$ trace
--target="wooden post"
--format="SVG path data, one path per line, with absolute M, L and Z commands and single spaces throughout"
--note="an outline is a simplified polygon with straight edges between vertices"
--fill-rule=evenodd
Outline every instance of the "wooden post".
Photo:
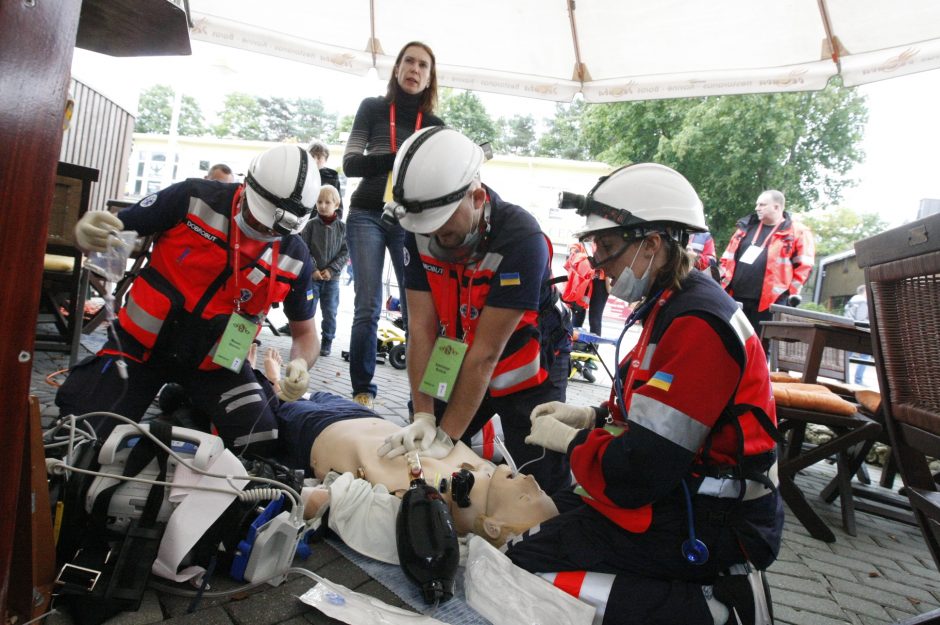
M 0 182 L 0 282 L 0 378 L 7 400 L 0 416 L 0 503 L 0 617 L 6 619 L 11 574 L 12 549 L 28 421 L 28 397 L 33 358 L 34 325 L 37 316 L 47 230 L 59 152 L 71 64 L 82 0 L 0 0 Z

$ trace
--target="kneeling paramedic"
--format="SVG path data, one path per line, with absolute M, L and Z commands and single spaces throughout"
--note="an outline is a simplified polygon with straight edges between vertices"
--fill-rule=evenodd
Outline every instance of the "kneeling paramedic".
M 529 433 L 529 414 L 535 406 L 548 401 L 564 401 L 569 370 L 570 317 L 551 283 L 551 246 L 535 219 L 522 208 L 508 203 L 480 182 L 479 173 L 485 158 L 483 149 L 453 128 L 433 127 L 416 132 L 399 149 L 392 176 L 394 202 L 386 206 L 386 214 L 397 219 L 405 230 L 405 279 L 409 329 L 407 360 L 414 410 L 413 423 L 390 439 L 379 454 L 397 455 L 416 448 L 425 456 L 444 457 L 458 438 L 466 443 L 496 412 L 500 415 L 507 448 L 517 464 L 533 461 L 526 469 L 549 494 L 570 484 L 570 470 L 564 453 L 546 452 L 523 441 Z
M 538 406 L 531 414 L 532 431 L 525 441 L 567 455 L 578 486 L 554 498 L 561 514 L 520 538 L 507 552 L 514 563 L 532 572 L 589 571 L 615 575 L 604 623 L 644 623 L 647 615 L 672 605 L 677 612 L 669 622 L 712 623 L 701 594 L 696 602 L 672 601 L 662 591 L 661 579 L 715 585 L 715 596 L 742 613 L 755 611 L 722 594 L 729 569 L 749 563 L 759 571 L 768 568 L 779 552 L 784 513 L 776 485 L 776 417 L 765 357 L 757 335 L 735 303 L 710 276 L 692 268 L 686 249 L 689 233 L 706 230 L 702 204 L 690 182 L 673 170 L 658 164 L 635 164 L 603 177 L 586 197 L 566 194 L 562 203 L 586 215 L 586 226 L 578 238 L 596 243 L 592 264 L 613 278 L 611 295 L 638 305 L 626 323 L 642 322 L 640 341 L 620 363 L 610 400 L 598 408 L 568 406 L 557 401 Z
M 255 454 L 272 453 L 277 441 L 276 419 L 246 361 L 248 351 L 272 302 L 283 302 L 293 338 L 282 393 L 289 399 L 297 399 L 308 389 L 309 371 L 319 352 L 311 289 L 312 264 L 307 248 L 299 236 L 318 197 L 320 176 L 309 155 L 301 147 L 282 145 L 271 149 L 254 158 L 243 185 L 190 178 L 149 196 L 115 216 L 103 211 L 87 212 L 76 226 L 76 239 L 83 250 L 105 250 L 112 232 L 129 228 L 141 235 L 157 235 L 149 264 L 134 281 L 126 303 L 109 332 L 109 340 L 97 355 L 75 366 L 55 398 L 62 415 L 106 409 L 139 421 L 164 382 L 176 382 L 184 387 L 196 409 L 208 415 L 227 446 L 241 448 L 251 443 Z M 112 419 L 92 420 L 100 438 L 106 437 L 115 423 Z

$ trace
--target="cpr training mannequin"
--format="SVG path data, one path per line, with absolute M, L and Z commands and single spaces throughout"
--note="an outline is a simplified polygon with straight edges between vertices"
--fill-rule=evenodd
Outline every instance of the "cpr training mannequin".
M 328 393 L 316 392 L 308 399 L 281 403 L 276 410 L 283 461 L 293 468 L 309 470 L 316 477 L 330 484 L 329 488 L 305 489 L 305 516 L 311 518 L 321 513 L 322 505 L 337 493 L 337 487 L 344 489 L 342 504 L 351 503 L 348 510 L 340 512 L 346 531 L 337 531 L 350 546 L 376 559 L 396 562 L 394 529 L 398 498 L 409 486 L 411 480 L 405 456 L 379 457 L 376 452 L 386 439 L 400 430 L 400 426 L 376 416 L 374 412 L 353 401 Z M 497 545 L 558 514 L 557 507 L 531 476 L 521 475 L 513 477 L 505 465 L 497 466 L 482 459 L 463 443 L 458 443 L 446 457 L 439 459 L 420 457 L 424 475 L 429 484 L 437 486 L 444 480 L 442 495 L 447 502 L 458 534 L 476 533 Z M 473 475 L 468 506 L 462 507 L 454 502 L 452 476 L 464 469 Z M 281 357 L 275 350 L 267 350 L 263 364 L 265 373 L 277 390 Z M 331 529 L 337 522 L 337 501 L 333 501 L 330 516 Z M 337 480 L 327 479 L 330 472 L 344 475 Z

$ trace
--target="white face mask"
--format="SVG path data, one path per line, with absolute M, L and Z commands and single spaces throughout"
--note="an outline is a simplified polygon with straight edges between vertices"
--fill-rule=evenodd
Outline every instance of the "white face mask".
M 653 258 L 652 256 L 647 268 L 641 278 L 636 278 L 633 270 L 633 266 L 643 246 L 642 240 L 634 258 L 629 265 L 624 269 L 611 287 L 610 294 L 628 303 L 633 303 L 639 301 L 646 293 L 649 287 L 651 267 Z
M 247 236 L 253 239 L 268 242 L 278 241 L 281 237 L 280 235 L 273 235 L 273 236 L 262 233 L 253 228 L 245 221 L 243 212 L 239 212 L 235 217 L 236 223 L 240 230 Z

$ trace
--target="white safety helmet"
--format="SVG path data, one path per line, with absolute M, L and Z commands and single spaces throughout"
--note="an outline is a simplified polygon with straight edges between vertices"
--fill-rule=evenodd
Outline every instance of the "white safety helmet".
M 615 228 L 636 230 L 636 236 L 643 236 L 646 232 L 665 231 L 674 236 L 682 233 L 707 231 L 701 200 L 688 180 L 676 171 L 664 165 L 652 163 L 641 163 L 623 167 L 602 178 L 586 196 L 563 193 L 559 203 L 562 208 L 578 208 L 578 213 L 586 216 L 585 227 L 575 236 L 580 240 L 592 239 L 597 233 Z
M 318 199 L 320 184 L 319 171 L 307 151 L 297 145 L 281 145 L 270 149 L 256 157 L 252 162 L 245 177 L 247 207 L 253 218 L 263 225 L 282 235 L 299 233 L 304 227 Z
M 396 156 L 393 171 L 393 201 L 386 205 L 385 215 L 394 216 L 405 230 L 421 234 L 431 233 L 442 227 L 455 211 L 478 173 L 485 159 L 483 149 L 457 130 L 443 126 L 432 126 L 416 132 L 403 143 Z

